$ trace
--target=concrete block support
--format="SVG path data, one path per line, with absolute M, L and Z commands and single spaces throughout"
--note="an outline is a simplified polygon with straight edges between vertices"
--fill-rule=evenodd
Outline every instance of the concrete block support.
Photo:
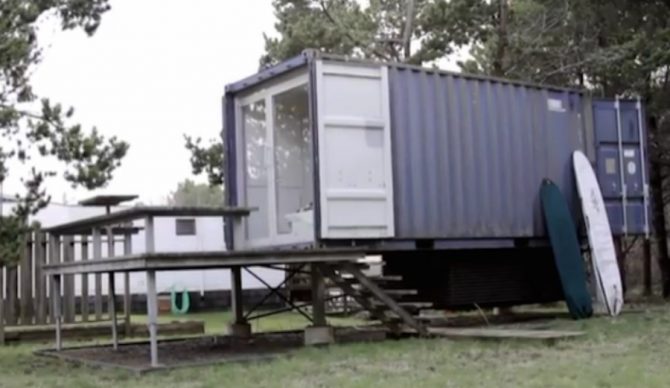
M 332 326 L 309 326 L 305 328 L 304 335 L 304 342 L 306 346 L 310 346 L 325 345 L 331 344 L 335 342 L 334 330 Z
M 231 322 L 228 326 L 228 334 L 235 337 L 242 338 L 249 338 L 251 335 L 251 325 L 246 322 L 235 323 L 237 322 Z

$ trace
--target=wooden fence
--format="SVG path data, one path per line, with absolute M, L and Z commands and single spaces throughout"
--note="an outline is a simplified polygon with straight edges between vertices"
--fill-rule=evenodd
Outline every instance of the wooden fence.
M 4 326 L 31 325 L 45 325 L 55 322 L 49 298 L 51 293 L 50 280 L 43 276 L 42 267 L 46 264 L 88 259 L 92 257 L 91 251 L 92 245 L 90 236 L 51 236 L 43 232 L 35 232 L 27 241 L 24 252 L 16 265 L 0 269 L 0 308 L 4 308 Z M 63 323 L 102 321 L 110 319 L 109 310 L 111 306 L 107 292 L 103 292 L 103 281 L 108 281 L 104 275 L 67 275 L 63 278 L 61 292 L 63 303 Z M 107 256 L 114 256 L 114 246 L 122 243 L 124 252 L 130 252 L 130 234 L 120 237 L 113 237 L 114 244 L 110 244 L 107 236 L 102 237 L 102 244 L 108 247 Z M 123 279 L 123 308 L 116 311 L 124 311 L 127 327 L 130 323 L 130 292 L 129 277 L 126 272 Z M 75 293 L 75 281 L 80 282 L 79 293 Z M 90 280 L 94 286 L 94 291 L 89 295 Z M 117 307 L 119 301 L 115 300 Z

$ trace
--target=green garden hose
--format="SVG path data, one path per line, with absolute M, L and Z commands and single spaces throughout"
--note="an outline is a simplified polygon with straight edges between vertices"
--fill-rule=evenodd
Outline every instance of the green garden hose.
M 190 306 L 190 299 L 188 291 L 184 288 L 181 292 L 180 308 L 177 303 L 177 298 L 178 292 L 176 291 L 176 287 L 173 286 L 171 290 L 171 311 L 173 314 L 182 315 L 188 313 Z

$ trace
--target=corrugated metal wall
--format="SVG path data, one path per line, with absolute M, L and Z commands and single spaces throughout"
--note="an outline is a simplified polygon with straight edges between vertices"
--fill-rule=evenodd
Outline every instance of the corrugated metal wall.
M 571 152 L 583 148 L 582 97 L 578 92 L 544 89 L 486 79 L 469 78 L 459 75 L 392 65 L 389 71 L 392 128 L 396 238 L 485 238 L 542 236 L 543 230 L 538 194 L 542 179 L 548 177 L 557 183 L 572 203 L 574 199 L 574 182 L 571 165 Z M 570 206 L 576 211 L 575 203 Z

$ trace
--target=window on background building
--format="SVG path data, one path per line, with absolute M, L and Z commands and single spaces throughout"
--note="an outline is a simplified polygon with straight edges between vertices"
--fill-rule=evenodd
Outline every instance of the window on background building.
M 196 235 L 196 226 L 195 219 L 176 219 L 175 224 L 176 236 L 189 236 Z

